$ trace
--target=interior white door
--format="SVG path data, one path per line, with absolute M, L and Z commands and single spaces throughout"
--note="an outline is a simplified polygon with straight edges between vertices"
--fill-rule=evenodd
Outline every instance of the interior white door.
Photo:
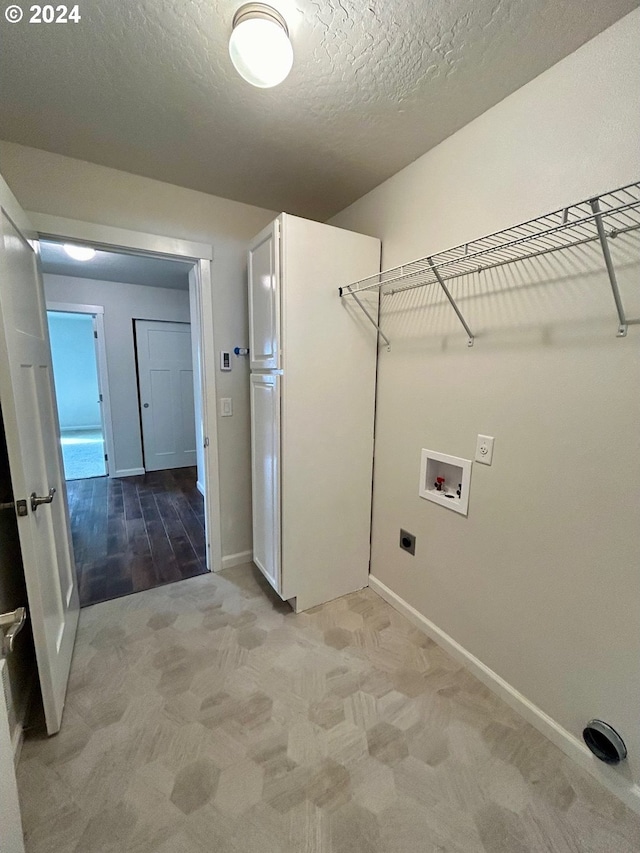
M 55 402 L 44 296 L 37 255 L 27 239 L 30 229 L 29 222 L 5 182 L 0 177 L 0 388 L 14 498 L 24 501 L 25 514 L 18 513 L 18 528 L 47 729 L 51 735 L 60 729 L 79 612 L 77 585 L 69 525 L 65 483 L 63 478 L 59 427 Z M 48 499 L 38 507 L 30 501 L 30 495 Z
M 280 521 L 281 513 L 280 488 L 280 376 L 276 374 L 251 374 L 251 416 L 253 528 L 253 560 L 276 591 L 281 594 Z
M 281 365 L 280 350 L 280 273 L 279 221 L 277 219 L 254 239 L 248 251 L 248 285 L 250 366 L 252 370 L 280 369 Z
M 136 338 L 145 469 L 151 471 L 197 465 L 193 366 L 190 324 L 182 323 L 136 320 Z
M 14 765 L 14 753 L 11 740 L 7 706 L 4 691 L 0 688 L 0 830 L 0 853 L 24 853 L 24 848 L 18 795 Z M 4 679 L 9 677 L 6 674 L 6 661 L 0 657 L 0 685 L 4 684 Z

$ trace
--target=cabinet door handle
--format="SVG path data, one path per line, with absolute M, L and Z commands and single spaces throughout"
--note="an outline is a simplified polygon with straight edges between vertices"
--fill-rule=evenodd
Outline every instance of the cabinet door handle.
M 51 487 L 47 496 L 37 496 L 35 492 L 31 493 L 30 498 L 31 508 L 34 513 L 37 509 L 37 507 L 43 504 L 48 504 L 52 503 L 56 490 L 54 487 Z

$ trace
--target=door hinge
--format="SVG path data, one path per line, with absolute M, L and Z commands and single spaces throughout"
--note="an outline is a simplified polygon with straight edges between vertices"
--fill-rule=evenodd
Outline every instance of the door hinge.
M 98 334 L 96 330 L 94 330 L 94 338 L 96 339 L 98 338 Z
M 108 454 L 105 454 L 104 457 L 105 461 L 108 461 Z
M 204 440 L 204 446 L 205 448 L 209 446 L 210 443 L 209 438 L 210 437 L 205 437 Z
M 99 402 L 102 403 L 103 401 L 103 395 L 101 394 L 99 394 Z

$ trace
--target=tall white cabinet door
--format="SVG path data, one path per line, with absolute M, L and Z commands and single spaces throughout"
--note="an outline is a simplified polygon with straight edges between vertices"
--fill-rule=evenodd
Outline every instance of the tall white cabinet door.
M 249 332 L 250 364 L 252 370 L 267 370 L 280 368 L 280 272 L 279 221 L 277 219 L 254 239 L 249 248 L 248 258 Z
M 251 374 L 251 420 L 253 526 L 253 560 L 276 591 L 281 593 L 280 521 L 280 376 L 271 374 Z

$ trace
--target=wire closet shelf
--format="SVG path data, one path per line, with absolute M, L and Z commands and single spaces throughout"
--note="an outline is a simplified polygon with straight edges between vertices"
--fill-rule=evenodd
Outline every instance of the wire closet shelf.
M 469 347 L 473 345 L 474 336 L 445 282 L 470 273 L 476 273 L 596 241 L 600 243 L 618 316 L 617 336 L 626 336 L 628 322 L 624 311 L 608 242 L 620 235 L 640 228 L 640 181 L 628 185 L 456 247 L 387 270 L 339 288 L 340 297 L 353 297 L 389 348 L 390 342 L 359 297 L 359 293 L 378 289 L 381 296 L 390 296 L 413 288 L 429 286 L 436 283 L 440 285 L 467 334 Z

